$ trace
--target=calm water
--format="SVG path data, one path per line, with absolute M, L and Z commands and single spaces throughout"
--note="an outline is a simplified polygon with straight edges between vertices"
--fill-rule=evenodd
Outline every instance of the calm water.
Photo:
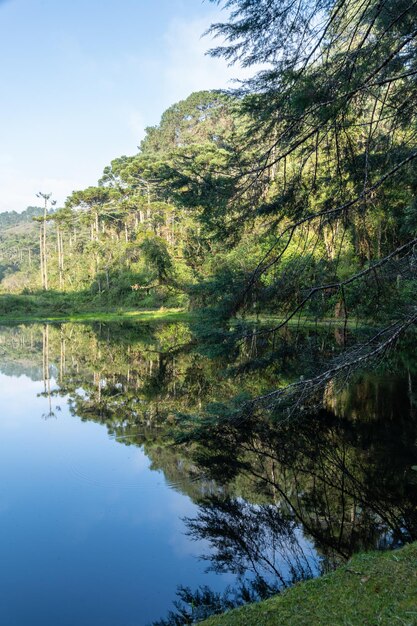
M 70 415 L 65 397 L 51 403 L 57 417 L 44 418 L 49 411 L 48 399 L 39 396 L 44 385 L 23 375 L 13 376 L 1 374 L 0 379 L 0 523 L 1 527 L 0 622 L 3 626 L 50 625 L 126 625 L 144 624 L 164 613 L 174 597 L 178 582 L 195 586 L 207 580 L 217 588 L 226 582 L 204 573 L 204 565 L 194 557 L 205 549 L 185 537 L 182 516 L 193 514 L 195 507 L 189 498 L 168 485 L 163 472 L 150 470 L 150 461 L 141 448 L 121 445 L 108 435 L 105 428 L 95 423 L 84 423 Z
M 360 380 L 346 392 L 334 394 L 328 389 L 322 413 L 298 424 L 297 429 L 260 427 L 258 420 L 233 428 L 211 430 L 200 454 L 171 445 L 173 416 L 185 410 L 196 411 L 245 387 L 251 393 L 271 383 L 254 375 L 231 378 L 223 374 L 225 367 L 188 349 L 189 329 L 165 325 L 156 331 L 127 328 L 35 325 L 0 330 L 0 626 L 106 626 L 140 626 L 167 614 L 179 584 L 195 588 L 204 583 L 219 591 L 236 582 L 236 576 L 258 576 L 279 585 L 329 569 L 358 549 L 394 546 L 417 537 L 417 471 L 417 427 L 413 391 L 414 379 L 410 371 Z M 206 572 L 207 563 L 196 558 L 204 553 L 217 572 Z

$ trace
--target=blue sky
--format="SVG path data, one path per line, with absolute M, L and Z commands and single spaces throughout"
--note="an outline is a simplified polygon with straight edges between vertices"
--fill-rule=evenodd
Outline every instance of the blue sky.
M 60 205 L 71 191 L 96 183 L 105 165 L 120 154 L 134 154 L 146 126 L 156 124 L 165 108 L 196 90 L 228 86 L 231 78 L 243 74 L 238 68 L 228 68 L 224 61 L 209 58 L 204 54 L 213 42 L 200 36 L 211 22 L 220 19 L 219 7 L 205 0 L 76 0 L 0 0 L 0 52 L 2 62 L 0 108 L 0 211 L 21 210 L 36 203 L 36 191 L 52 192 Z

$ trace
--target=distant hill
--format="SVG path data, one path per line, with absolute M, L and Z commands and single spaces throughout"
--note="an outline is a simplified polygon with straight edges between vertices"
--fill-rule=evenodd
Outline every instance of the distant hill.
M 16 226 L 27 223 L 31 223 L 33 217 L 39 216 L 43 214 L 43 208 L 39 207 L 31 206 L 20 213 L 13 211 L 7 211 L 0 214 L 0 231 Z
M 33 260 L 37 264 L 39 246 L 38 237 L 39 226 L 32 218 L 43 215 L 43 208 L 31 206 L 20 213 L 13 211 L 8 211 L 0 214 L 0 281 L 2 290 L 11 291 L 18 291 L 31 285 L 30 274 Z

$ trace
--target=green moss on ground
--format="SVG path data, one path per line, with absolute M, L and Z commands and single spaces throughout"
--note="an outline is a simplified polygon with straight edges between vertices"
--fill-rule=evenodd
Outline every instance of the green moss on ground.
M 209 619 L 203 622 L 204 626 L 294 626 L 382 625 L 391 626 L 395 624 L 406 626 L 417 625 L 417 542 L 396 551 L 360 554 L 353 557 L 351 561 L 334 572 L 319 578 L 298 584 L 282 593 L 266 601 L 246 606 Z

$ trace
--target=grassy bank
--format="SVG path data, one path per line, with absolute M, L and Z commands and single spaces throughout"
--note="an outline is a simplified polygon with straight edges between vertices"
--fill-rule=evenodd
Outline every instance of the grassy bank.
M 203 622 L 204 626 L 296 626 L 381 625 L 391 626 L 395 624 L 411 626 L 417 624 L 417 542 L 398 551 L 388 552 L 368 553 L 357 555 L 346 565 L 341 567 L 335 572 L 313 580 L 298 584 L 285 592 L 266 601 L 244 607 L 219 616 L 213 617 Z
M 122 302 L 116 306 L 114 302 L 109 302 L 102 298 L 93 298 L 87 293 L 63 293 L 50 291 L 31 294 L 0 294 L 0 323 L 5 324 L 39 322 L 119 322 L 127 321 L 148 322 L 172 322 L 181 321 L 185 322 L 195 318 L 195 314 L 188 312 L 184 309 L 176 307 L 162 307 L 154 305 L 133 307 L 131 303 Z M 305 316 L 292 318 L 287 325 L 293 327 L 301 326 L 305 328 L 328 327 L 345 327 L 344 319 L 323 319 L 319 321 Z M 278 324 L 284 321 L 284 317 L 263 314 L 258 316 L 246 316 L 246 322 L 265 324 Z M 371 325 L 368 320 L 349 319 L 346 325 L 351 331 L 362 327 Z
M 140 322 L 161 321 L 187 321 L 189 315 L 180 308 L 158 307 L 139 307 L 135 308 L 122 303 L 118 305 L 97 299 L 93 299 L 85 294 L 65 294 L 53 292 L 48 293 L 15 295 L 7 294 L 0 295 L 0 323 L 6 324 L 32 322 L 109 322 L 136 321 Z
M 116 322 L 184 322 L 189 321 L 192 317 L 187 313 L 178 309 L 138 310 L 118 310 L 112 311 L 91 311 L 56 314 L 43 314 L 29 313 L 25 315 L 21 313 L 17 314 L 0 315 L 0 324 L 39 323 L 56 323 L 71 322 L 86 323 L 101 322 L 105 323 Z

